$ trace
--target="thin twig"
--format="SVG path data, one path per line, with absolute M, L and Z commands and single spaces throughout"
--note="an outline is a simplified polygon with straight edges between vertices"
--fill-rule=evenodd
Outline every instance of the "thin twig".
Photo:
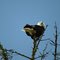
M 49 38 L 45 39 L 41 40 L 42 41 L 46 41 L 51 39 Z
M 16 52 L 18 51 L 9 50 L 5 49 L 5 50 L 10 52 L 15 53 L 18 55 L 22 56 L 26 58 L 31 59 L 31 58 L 23 54 Z

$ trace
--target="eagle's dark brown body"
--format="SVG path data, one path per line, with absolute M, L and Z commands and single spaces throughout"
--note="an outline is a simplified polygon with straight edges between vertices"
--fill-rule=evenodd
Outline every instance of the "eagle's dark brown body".
M 25 31 L 27 35 L 31 37 L 33 39 L 35 36 L 36 38 L 41 36 L 41 34 L 42 36 L 45 30 L 46 29 L 42 26 L 36 25 L 31 25 L 27 24 L 23 27 L 26 28 L 33 29 L 35 32 L 31 34 L 29 32 Z

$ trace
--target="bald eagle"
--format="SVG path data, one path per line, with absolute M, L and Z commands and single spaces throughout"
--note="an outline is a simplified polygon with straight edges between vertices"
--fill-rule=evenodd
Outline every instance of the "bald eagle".
M 32 25 L 26 24 L 22 30 L 23 31 L 25 31 L 27 35 L 31 37 L 32 39 L 37 38 L 38 41 L 38 39 L 42 34 L 43 36 L 43 34 L 45 30 L 45 26 L 43 22 L 41 21 L 36 24 L 38 25 Z

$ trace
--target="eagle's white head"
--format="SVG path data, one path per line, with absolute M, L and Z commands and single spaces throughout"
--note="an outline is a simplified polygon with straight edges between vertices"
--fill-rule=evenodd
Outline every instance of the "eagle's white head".
M 47 26 L 41 21 L 37 23 L 37 25 L 42 26 L 45 28 Z

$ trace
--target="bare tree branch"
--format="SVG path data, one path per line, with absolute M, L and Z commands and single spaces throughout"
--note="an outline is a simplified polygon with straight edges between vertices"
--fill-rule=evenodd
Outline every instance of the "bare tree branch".
M 56 60 L 57 52 L 57 36 L 58 38 L 57 33 L 57 26 L 55 21 L 55 33 L 56 31 L 55 38 L 55 49 L 54 60 Z
M 2 45 L 3 44 L 0 44 L 0 48 L 2 57 L 1 60 L 3 57 L 4 60 L 8 60 L 8 58 L 7 54 L 4 49 Z
M 47 46 L 48 45 L 47 43 L 44 49 L 43 48 L 43 53 L 39 52 L 40 54 L 41 55 L 37 57 L 34 59 L 41 58 L 41 60 L 46 57 L 47 54 L 49 54 L 49 52 L 46 52 Z
M 16 54 L 22 56 L 26 58 L 31 59 L 31 58 L 23 54 L 19 53 L 16 51 L 10 50 L 12 49 L 8 50 L 6 48 L 5 50 Z

